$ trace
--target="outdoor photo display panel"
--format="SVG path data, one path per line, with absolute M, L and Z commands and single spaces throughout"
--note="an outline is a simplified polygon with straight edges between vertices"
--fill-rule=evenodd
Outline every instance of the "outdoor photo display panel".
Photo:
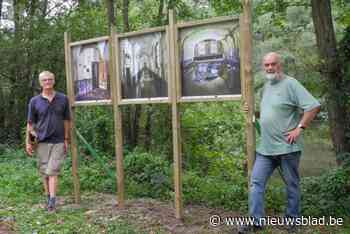
M 97 42 L 85 44 L 77 45 L 73 46 L 71 50 L 72 58 L 72 69 L 74 93 L 76 102 L 83 101 L 87 101 L 110 100 L 110 76 L 108 67 L 109 67 L 109 44 L 107 40 L 102 40 Z
M 182 89 L 181 96 L 206 96 L 229 95 L 241 95 L 240 67 L 239 46 L 239 21 L 231 20 L 225 22 L 180 28 L 179 34 L 180 38 L 180 45 L 181 85 Z
M 166 33 L 164 32 L 153 32 L 136 36 L 123 38 L 119 38 L 119 50 L 120 66 L 122 99 L 156 98 L 168 98 L 168 59 Z

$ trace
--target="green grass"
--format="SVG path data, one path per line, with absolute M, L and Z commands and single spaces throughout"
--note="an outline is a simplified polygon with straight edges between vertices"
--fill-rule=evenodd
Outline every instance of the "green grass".
M 91 162 L 87 164 L 82 163 L 79 167 L 79 173 L 81 180 L 82 203 L 81 206 L 75 206 L 73 201 L 72 192 L 73 185 L 69 160 L 64 167 L 60 186 L 59 196 L 64 198 L 64 203 L 55 214 L 48 214 L 43 208 L 46 199 L 42 191 L 41 181 L 37 171 L 35 159 L 28 158 L 22 150 L 7 148 L 0 153 L 0 229 L 7 225 L 7 229 L 16 233 L 114 233 L 127 234 L 142 233 L 139 227 L 132 222 L 129 222 L 125 216 L 117 215 L 113 209 L 108 204 L 101 208 L 103 203 L 96 194 L 100 192 L 114 193 L 114 189 L 106 188 L 109 186 L 115 186 L 111 183 L 116 179 L 108 177 L 98 165 L 98 163 Z M 266 195 L 266 209 L 275 208 L 274 212 L 283 212 L 282 208 L 285 201 L 283 194 L 283 181 L 270 182 L 269 191 Z M 346 225 L 342 227 L 322 227 L 322 229 L 310 227 L 307 233 L 339 233 L 341 234 L 350 233 L 350 221 L 348 217 L 342 217 L 345 218 Z M 217 191 L 208 187 L 202 191 L 208 193 L 207 197 L 219 199 Z M 144 187 L 140 186 L 135 188 L 134 194 L 140 194 Z M 220 200 L 224 203 L 230 200 L 226 196 Z M 268 229 L 265 233 L 274 233 L 276 229 Z M 218 186 L 217 181 L 212 181 L 213 187 Z M 231 194 L 230 191 L 223 191 L 223 194 Z M 104 211 L 105 208 L 109 209 L 109 213 Z M 193 178 L 189 181 L 193 182 Z
M 87 215 L 88 207 L 78 207 L 70 206 L 69 203 L 73 204 L 73 199 L 69 196 L 65 196 L 67 205 L 56 213 L 50 214 L 42 207 L 45 202 L 45 195 L 43 197 L 41 181 L 39 177 L 34 159 L 28 159 L 21 150 L 8 150 L 0 157 L 0 227 L 6 226 L 8 230 L 17 233 L 85 233 L 106 233 L 135 234 L 140 232 L 123 220 L 103 219 Z M 68 193 L 67 187 L 62 187 L 63 193 Z

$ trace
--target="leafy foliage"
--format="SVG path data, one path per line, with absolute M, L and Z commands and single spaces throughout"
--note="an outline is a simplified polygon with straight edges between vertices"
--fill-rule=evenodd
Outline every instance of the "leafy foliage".
M 326 215 L 330 215 L 339 217 L 350 216 L 350 198 L 349 194 L 350 190 L 350 172 L 349 167 L 343 167 L 331 171 L 318 177 L 311 177 L 305 178 L 302 182 L 302 203 L 303 213 L 306 215 L 319 216 Z
M 137 196 L 145 196 L 154 198 L 157 197 L 163 198 L 170 199 L 171 195 L 172 185 L 171 181 L 172 175 L 172 169 L 169 162 L 165 160 L 162 156 L 158 155 L 139 152 L 137 150 L 127 155 L 124 162 L 125 168 L 125 173 L 127 180 L 128 186 L 132 193 Z
M 36 231 L 46 233 L 53 230 L 64 233 L 72 233 L 75 222 L 85 222 L 81 210 L 74 210 L 59 218 L 65 222 L 59 228 L 54 225 L 54 218 L 45 216 L 42 211 L 30 209 L 30 203 L 34 204 L 41 200 L 41 182 L 37 175 L 34 160 L 24 160 L 24 152 L 9 149 L 9 145 L 21 142 L 22 130 L 25 125 L 25 111 L 29 98 L 38 92 L 37 74 L 45 68 L 56 73 L 57 88 L 65 91 L 63 31 L 70 31 L 73 41 L 108 35 L 107 19 L 104 3 L 95 0 L 96 4 L 83 4 L 51 17 L 41 16 L 39 10 L 26 14 L 18 21 L 16 33 L 9 31 L 2 31 L 0 35 L 0 53 L 7 56 L 0 56 L 0 141 L 4 144 L 0 146 L 0 203 L 1 207 L 18 205 L 14 209 L 0 210 L 0 216 L 4 215 L 15 216 L 19 223 L 18 229 L 24 232 Z M 248 187 L 243 165 L 245 144 L 244 135 L 244 117 L 240 110 L 240 103 L 215 103 L 181 104 L 181 121 L 183 156 L 183 193 L 185 202 L 232 209 L 247 210 Z M 314 30 L 310 15 L 311 11 L 309 1 L 303 0 L 266 1 L 256 0 L 253 5 L 254 15 L 254 73 L 256 84 L 261 80 L 261 58 L 267 51 L 277 51 L 282 53 L 285 72 L 297 78 L 315 95 L 322 100 L 327 94 L 324 81 L 320 77 Z M 149 105 L 143 107 L 139 118 L 138 147 L 134 149 L 130 145 L 125 145 L 125 159 L 124 163 L 127 195 L 131 197 L 145 196 L 162 199 L 171 199 L 173 195 L 173 169 L 171 129 L 171 110 L 169 105 Z M 79 173 L 82 192 L 98 191 L 103 192 L 116 192 L 116 178 L 110 176 L 105 168 L 115 172 L 113 128 L 113 115 L 111 107 L 76 107 L 76 124 L 77 128 L 98 153 L 99 160 L 91 156 L 88 150 L 80 144 L 79 153 Z M 344 166 L 319 177 L 303 178 L 303 212 L 312 216 L 323 215 L 349 215 L 349 154 L 338 155 L 343 158 Z M 227 0 L 190 1 L 180 0 L 164 0 L 165 8 L 177 10 L 179 21 L 238 14 L 241 10 L 240 2 Z M 350 105 L 348 88 L 350 83 L 349 57 L 349 3 L 344 0 L 332 1 L 337 37 L 339 41 L 345 77 L 343 99 L 348 110 Z M 160 1 L 146 0 L 130 0 L 129 17 L 131 31 L 166 24 L 167 18 L 163 11 L 159 14 Z M 283 212 L 284 196 L 283 186 L 274 180 L 268 188 L 266 196 L 266 208 L 272 212 Z M 73 186 L 71 176 L 71 162 L 69 158 L 63 168 L 60 194 L 69 194 Z M 121 229 L 123 225 L 102 223 L 86 227 L 82 226 L 81 233 L 99 232 L 99 226 L 104 225 L 111 232 Z M 124 32 L 121 1 L 117 1 L 117 32 Z M 30 12 L 28 3 L 24 8 L 25 12 Z M 328 137 L 323 136 L 321 140 L 330 141 Z M 320 131 L 311 137 L 317 138 Z M 325 136 L 329 132 L 321 131 Z M 125 233 L 131 230 L 126 228 Z
M 214 103 L 210 104 L 198 103 L 182 109 L 182 132 L 184 157 L 185 167 L 189 169 L 194 169 L 199 171 L 205 175 L 217 172 L 222 171 L 223 167 L 229 167 L 233 170 L 232 165 L 240 167 L 238 162 L 234 163 L 240 158 L 241 163 L 244 150 L 244 120 L 241 112 L 239 103 Z
M 94 149 L 100 152 L 104 152 L 104 154 L 108 154 L 112 157 L 114 150 L 114 138 L 113 115 L 112 108 L 110 107 L 97 106 L 92 108 L 90 107 L 85 107 L 77 108 L 76 115 L 76 127 L 85 139 L 93 145 Z M 83 154 L 86 154 L 87 152 L 83 147 L 81 150 Z

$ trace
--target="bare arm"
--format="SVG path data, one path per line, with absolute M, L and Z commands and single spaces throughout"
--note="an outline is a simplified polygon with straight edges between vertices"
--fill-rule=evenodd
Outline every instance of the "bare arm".
M 31 128 L 32 128 L 31 124 L 27 123 L 26 129 L 26 133 L 25 142 L 26 144 L 30 144 L 29 133 Z
M 304 128 L 308 127 L 310 123 L 315 117 L 319 112 L 321 108 L 320 106 L 317 107 L 307 112 L 304 112 L 303 116 L 299 124 L 303 126 Z M 301 133 L 303 129 L 298 127 L 287 133 L 287 142 L 291 144 L 295 142 Z
M 70 120 L 64 120 L 64 139 L 69 141 L 70 139 L 70 131 L 71 125 Z
M 70 120 L 65 120 L 64 123 L 64 138 L 65 140 L 69 140 L 70 138 L 69 139 L 70 131 L 70 125 L 71 127 L 70 122 Z
M 320 111 L 321 107 L 319 106 L 315 108 L 310 111 L 306 112 L 304 112 L 303 116 L 300 122 L 301 125 L 305 127 L 305 128 L 309 126 L 310 123 L 316 116 Z
M 26 133 L 26 137 L 25 141 L 26 145 L 26 151 L 29 156 L 32 156 L 34 151 L 32 143 L 30 139 L 30 132 L 33 132 L 33 127 L 31 123 L 27 123 Z
M 71 124 L 70 120 L 64 120 L 64 145 L 65 153 L 67 153 L 69 144 L 70 144 L 70 136 Z

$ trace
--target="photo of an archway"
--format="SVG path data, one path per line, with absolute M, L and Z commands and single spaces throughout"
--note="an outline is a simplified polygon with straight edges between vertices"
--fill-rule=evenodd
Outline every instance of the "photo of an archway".
M 180 29 L 180 41 L 181 50 L 180 55 L 182 96 L 205 96 L 228 95 L 241 95 L 240 67 L 239 44 L 239 23 L 237 19 L 237 22 L 232 22 L 203 25 Z
M 106 100 L 110 99 L 110 81 L 109 68 L 109 46 L 107 40 L 103 40 L 98 42 L 73 46 L 71 50 L 72 56 L 72 68 L 73 84 L 75 97 L 75 101 L 89 101 Z
M 119 43 L 121 86 L 122 99 L 154 98 L 168 97 L 168 61 L 166 37 L 166 32 L 153 32 L 136 36 L 124 38 L 120 38 Z

